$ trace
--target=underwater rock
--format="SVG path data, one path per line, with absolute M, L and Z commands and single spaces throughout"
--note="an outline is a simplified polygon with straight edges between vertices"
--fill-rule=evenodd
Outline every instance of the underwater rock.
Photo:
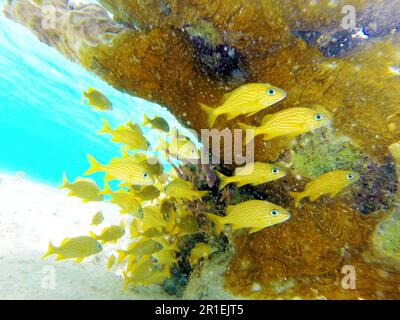
M 398 189 L 395 163 L 391 157 L 385 157 L 384 164 L 379 165 L 371 163 L 366 164 L 361 172 L 361 177 L 358 183 L 358 189 L 354 196 L 355 200 L 355 205 L 361 213 L 366 214 L 379 210 L 387 209 L 392 207 Z

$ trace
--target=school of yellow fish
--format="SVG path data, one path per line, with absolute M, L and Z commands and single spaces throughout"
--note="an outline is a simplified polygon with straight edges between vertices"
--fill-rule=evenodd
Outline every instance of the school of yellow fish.
M 198 200 L 204 204 L 204 198 L 209 191 L 197 189 L 194 183 L 178 176 L 176 172 L 163 166 L 157 157 L 150 156 L 146 153 L 151 147 L 138 124 L 128 123 L 113 130 L 104 118 L 103 128 L 98 134 L 109 134 L 113 142 L 121 144 L 122 156 L 113 158 L 108 164 L 100 164 L 92 155 L 88 155 L 89 169 L 85 172 L 86 176 L 99 172 L 104 174 L 104 186 L 101 191 L 93 180 L 86 178 L 77 178 L 73 183 L 69 183 L 64 173 L 62 188 L 69 189 L 69 195 L 80 198 L 85 202 L 107 200 L 119 207 L 121 216 L 120 224 L 103 227 L 101 232 L 90 231 L 88 235 L 66 239 L 57 247 L 50 243 L 48 249 L 43 258 L 56 254 L 56 260 L 73 259 L 77 262 L 101 252 L 107 243 L 120 243 L 119 239 L 124 239 L 122 246 L 109 256 L 106 268 L 112 268 L 117 264 L 123 268 L 124 288 L 129 286 L 159 284 L 171 276 L 171 267 L 179 261 L 180 238 L 199 232 L 199 215 L 188 208 L 188 203 Z M 208 220 L 216 235 L 227 231 L 226 225 L 230 225 L 232 230 L 248 229 L 251 234 L 290 219 L 290 212 L 286 209 L 265 200 L 252 200 L 228 206 L 224 216 L 208 213 L 200 214 Z M 213 108 L 200 104 L 201 109 L 208 114 L 210 128 L 218 117 L 225 114 L 230 121 L 240 115 L 251 116 L 277 103 L 286 97 L 286 91 L 268 84 L 247 84 L 225 95 L 219 107 Z M 292 138 L 323 126 L 331 120 L 331 115 L 324 110 L 322 106 L 316 105 L 307 108 L 293 107 L 264 117 L 260 127 L 252 127 L 239 123 L 240 128 L 254 129 L 255 136 L 263 135 L 265 141 L 284 136 Z M 166 120 L 157 116 L 151 119 L 145 115 L 142 126 L 149 125 L 154 129 L 167 134 L 165 139 L 160 138 L 160 144 L 156 150 L 164 157 L 175 159 L 200 158 L 200 150 L 189 138 L 169 126 Z M 305 191 L 293 190 L 288 193 L 294 200 L 294 206 L 298 207 L 301 200 L 308 197 L 311 202 L 324 195 L 334 196 L 358 180 L 359 174 L 351 171 L 335 170 L 326 173 L 306 185 Z M 231 184 L 235 184 L 239 187 L 247 185 L 261 185 L 287 176 L 288 169 L 282 165 L 256 162 L 237 168 L 232 176 L 226 176 L 218 172 L 220 190 Z M 192 268 L 203 259 L 207 259 L 216 251 L 211 243 L 200 242 L 195 245 L 188 258 Z M 100 91 L 90 88 L 84 95 L 94 110 L 111 110 L 111 103 Z M 108 221 L 100 210 L 92 218 L 91 225 L 96 228 Z M 112 182 L 117 182 L 116 187 L 111 188 Z M 136 152 L 131 155 L 127 150 Z

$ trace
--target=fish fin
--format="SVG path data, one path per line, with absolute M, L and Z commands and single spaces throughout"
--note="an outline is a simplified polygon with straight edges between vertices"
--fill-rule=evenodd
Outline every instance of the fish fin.
M 264 115 L 264 119 L 263 117 L 261 124 L 262 122 L 262 125 L 264 125 L 272 118 L 273 114 L 269 114 L 265 116 Z
M 68 188 L 68 187 L 70 184 L 67 179 L 66 173 L 64 170 L 62 180 L 61 190 L 62 189 Z
M 118 254 L 117 262 L 120 263 L 124 261 L 127 255 L 125 251 L 121 250 L 116 250 L 116 251 Z
M 112 130 L 109 125 L 106 119 L 107 118 L 103 118 L 103 127 L 99 132 L 98 130 L 97 134 L 103 134 L 105 133 L 112 134 Z
M 310 201 L 312 201 L 312 202 L 318 199 L 321 195 L 322 194 L 317 193 L 316 194 L 309 196 Z
M 227 121 L 228 119 L 229 121 L 239 116 L 241 114 L 239 113 L 230 113 L 226 114 Z
M 94 88 L 89 86 L 87 90 L 88 95 L 89 94 L 94 92 L 96 90 Z
M 233 177 L 230 177 L 226 176 L 221 173 L 217 171 L 216 174 L 220 180 L 219 189 L 220 190 L 221 190 L 226 186 L 231 183 L 232 183 L 231 178 Z
M 59 261 L 67 259 L 65 257 L 61 255 L 57 255 L 56 259 L 54 260 Z
M 144 119 L 142 125 L 143 126 L 147 125 L 147 124 L 151 123 L 151 119 L 145 114 L 144 115 Z
M 93 232 L 91 231 L 90 230 L 89 234 L 91 237 L 97 240 L 99 240 L 97 238 L 99 237 Z
M 104 189 L 98 194 L 101 195 L 111 195 L 112 193 L 112 191 L 108 183 L 106 181 L 104 184 Z
M 255 115 L 261 111 L 262 110 L 257 110 L 257 111 L 247 114 L 246 117 L 250 117 Z
M 67 243 L 67 242 L 71 240 L 71 238 L 66 238 L 61 242 L 60 246 L 62 246 Z
M 107 173 L 106 173 L 104 177 L 104 181 L 106 181 L 113 180 L 114 178 L 113 176 Z M 122 183 L 117 186 L 121 187 L 119 186 L 125 186 L 129 187 L 131 185 L 127 184 L 122 184 Z
M 56 252 L 55 252 L 57 248 L 55 246 L 54 247 L 50 241 L 48 245 L 48 249 L 47 251 L 41 258 L 42 260 L 53 254 L 56 254 Z
M 127 272 L 126 274 L 126 271 L 123 271 L 124 285 L 122 291 L 122 293 L 125 293 L 131 281 L 130 277 L 129 279 Z
M 131 156 L 130 155 L 127 151 L 125 147 L 121 147 L 121 150 L 122 158 L 126 158 Z
M 78 264 L 82 262 L 84 258 L 76 258 L 75 260 L 76 264 Z
M 214 223 L 215 227 L 215 234 L 218 235 L 221 233 L 223 225 L 222 218 L 222 217 L 210 213 L 206 213 L 205 215 L 210 221 Z
M 251 126 L 240 122 L 238 122 L 237 125 L 242 129 L 253 129 L 255 128 Z
M 214 124 L 218 116 L 219 116 L 216 110 L 218 109 L 214 108 L 213 108 L 201 103 L 200 104 L 200 108 L 201 108 L 203 112 L 207 113 L 208 117 L 208 120 L 207 120 L 209 128 L 213 127 Z
M 249 234 L 252 234 L 260 231 L 264 229 L 264 227 L 255 227 L 257 228 L 252 228 L 249 230 Z
M 89 154 L 87 155 L 90 166 L 90 167 L 84 174 L 84 175 L 88 175 L 92 174 L 101 170 L 102 165 L 95 160 L 94 157 Z
M 304 197 L 303 193 L 299 192 L 289 192 L 289 194 L 295 201 L 295 207 L 297 208 L 299 206 L 300 202 L 303 198 Z
M 335 191 L 330 193 L 329 192 L 329 197 L 332 198 L 336 197 L 338 195 L 339 191 Z

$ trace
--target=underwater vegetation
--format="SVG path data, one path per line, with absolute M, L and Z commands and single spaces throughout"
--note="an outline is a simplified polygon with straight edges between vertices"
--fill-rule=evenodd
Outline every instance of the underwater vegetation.
M 400 139 L 400 91 L 398 18 L 400 14 L 400 1 L 378 2 L 370 0 L 334 1 L 219 0 L 99 1 L 100 5 L 90 4 L 73 6 L 62 0 L 7 1 L 4 14 L 29 28 L 41 40 L 120 90 L 164 105 L 185 125 L 199 133 L 202 128 L 235 129 L 242 123 L 247 127 L 263 128 L 263 123 L 275 124 L 279 122 L 275 115 L 290 115 L 294 108 L 306 108 L 329 115 L 329 122 L 304 130 L 298 123 L 296 135 L 278 134 L 283 122 L 271 134 L 266 126 L 255 139 L 255 162 L 282 166 L 287 173 L 284 177 L 261 184 L 228 184 L 221 191 L 215 169 L 227 176 L 235 176 L 236 165 L 206 168 L 187 164 L 178 167 L 177 176 L 185 181 L 171 187 L 183 187 L 190 198 L 156 201 L 149 210 L 135 211 L 133 232 L 135 239 L 152 236 L 168 236 L 161 244 L 171 257 L 154 254 L 127 264 L 126 283 L 161 283 L 168 292 L 179 295 L 188 282 L 194 264 L 198 269 L 197 257 L 218 255 L 227 246 L 234 246 L 235 254 L 225 274 L 226 289 L 240 296 L 258 298 L 399 299 L 398 184 L 400 154 L 397 143 Z M 224 233 L 216 236 L 215 225 L 206 215 L 225 216 L 228 207 L 255 200 L 266 201 L 288 210 L 291 216 L 289 220 L 251 234 L 245 231 L 232 232 L 223 227 Z M 223 105 L 226 94 L 251 83 L 270 84 L 286 92 L 287 97 L 257 110 L 257 114 L 224 111 L 213 124 L 211 110 Z M 288 192 L 303 192 L 309 183 L 329 172 L 339 170 L 359 173 L 359 179 L 332 198 L 303 199 L 297 209 Z M 127 189 L 121 193 L 145 192 L 128 187 L 131 182 L 153 182 L 160 191 L 176 177 L 172 171 L 162 178 L 155 166 L 128 180 L 120 171 L 117 178 Z M 357 26 L 370 36 L 366 41 L 353 36 L 357 30 L 342 30 L 343 5 L 353 5 L 357 13 Z M 342 289 L 341 282 L 344 266 L 353 266 L 357 273 L 356 289 Z M 55 7 L 58 18 L 53 28 L 43 28 L 41 8 L 50 4 Z M 120 168 L 124 161 L 112 165 Z M 112 20 L 105 9 L 113 14 Z

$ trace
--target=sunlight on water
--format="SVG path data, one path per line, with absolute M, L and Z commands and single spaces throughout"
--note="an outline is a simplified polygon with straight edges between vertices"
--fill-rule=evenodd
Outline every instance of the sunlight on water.
M 109 142 L 109 135 L 95 135 L 102 126 L 102 117 L 106 117 L 112 127 L 126 122 L 131 118 L 141 124 L 144 110 L 148 116 L 160 115 L 167 119 L 171 124 L 175 118 L 164 108 L 141 99 L 132 97 L 114 89 L 94 75 L 89 73 L 80 66 L 66 59 L 54 49 L 40 42 L 25 28 L 7 19 L 1 13 L 0 18 L 0 70 L 2 77 L 0 81 L 0 133 L 1 137 L 0 162 L 0 170 L 13 173 L 24 170 L 28 177 L 55 185 L 60 183 L 63 169 L 71 180 L 86 170 L 88 166 L 86 154 L 91 153 L 101 162 L 106 162 L 119 153 L 118 146 Z M 112 112 L 90 112 L 91 108 L 81 102 L 82 89 L 86 90 L 89 85 L 103 92 L 112 101 L 114 109 Z M 155 135 L 150 136 L 149 128 L 144 128 L 145 133 L 153 144 L 158 140 Z

